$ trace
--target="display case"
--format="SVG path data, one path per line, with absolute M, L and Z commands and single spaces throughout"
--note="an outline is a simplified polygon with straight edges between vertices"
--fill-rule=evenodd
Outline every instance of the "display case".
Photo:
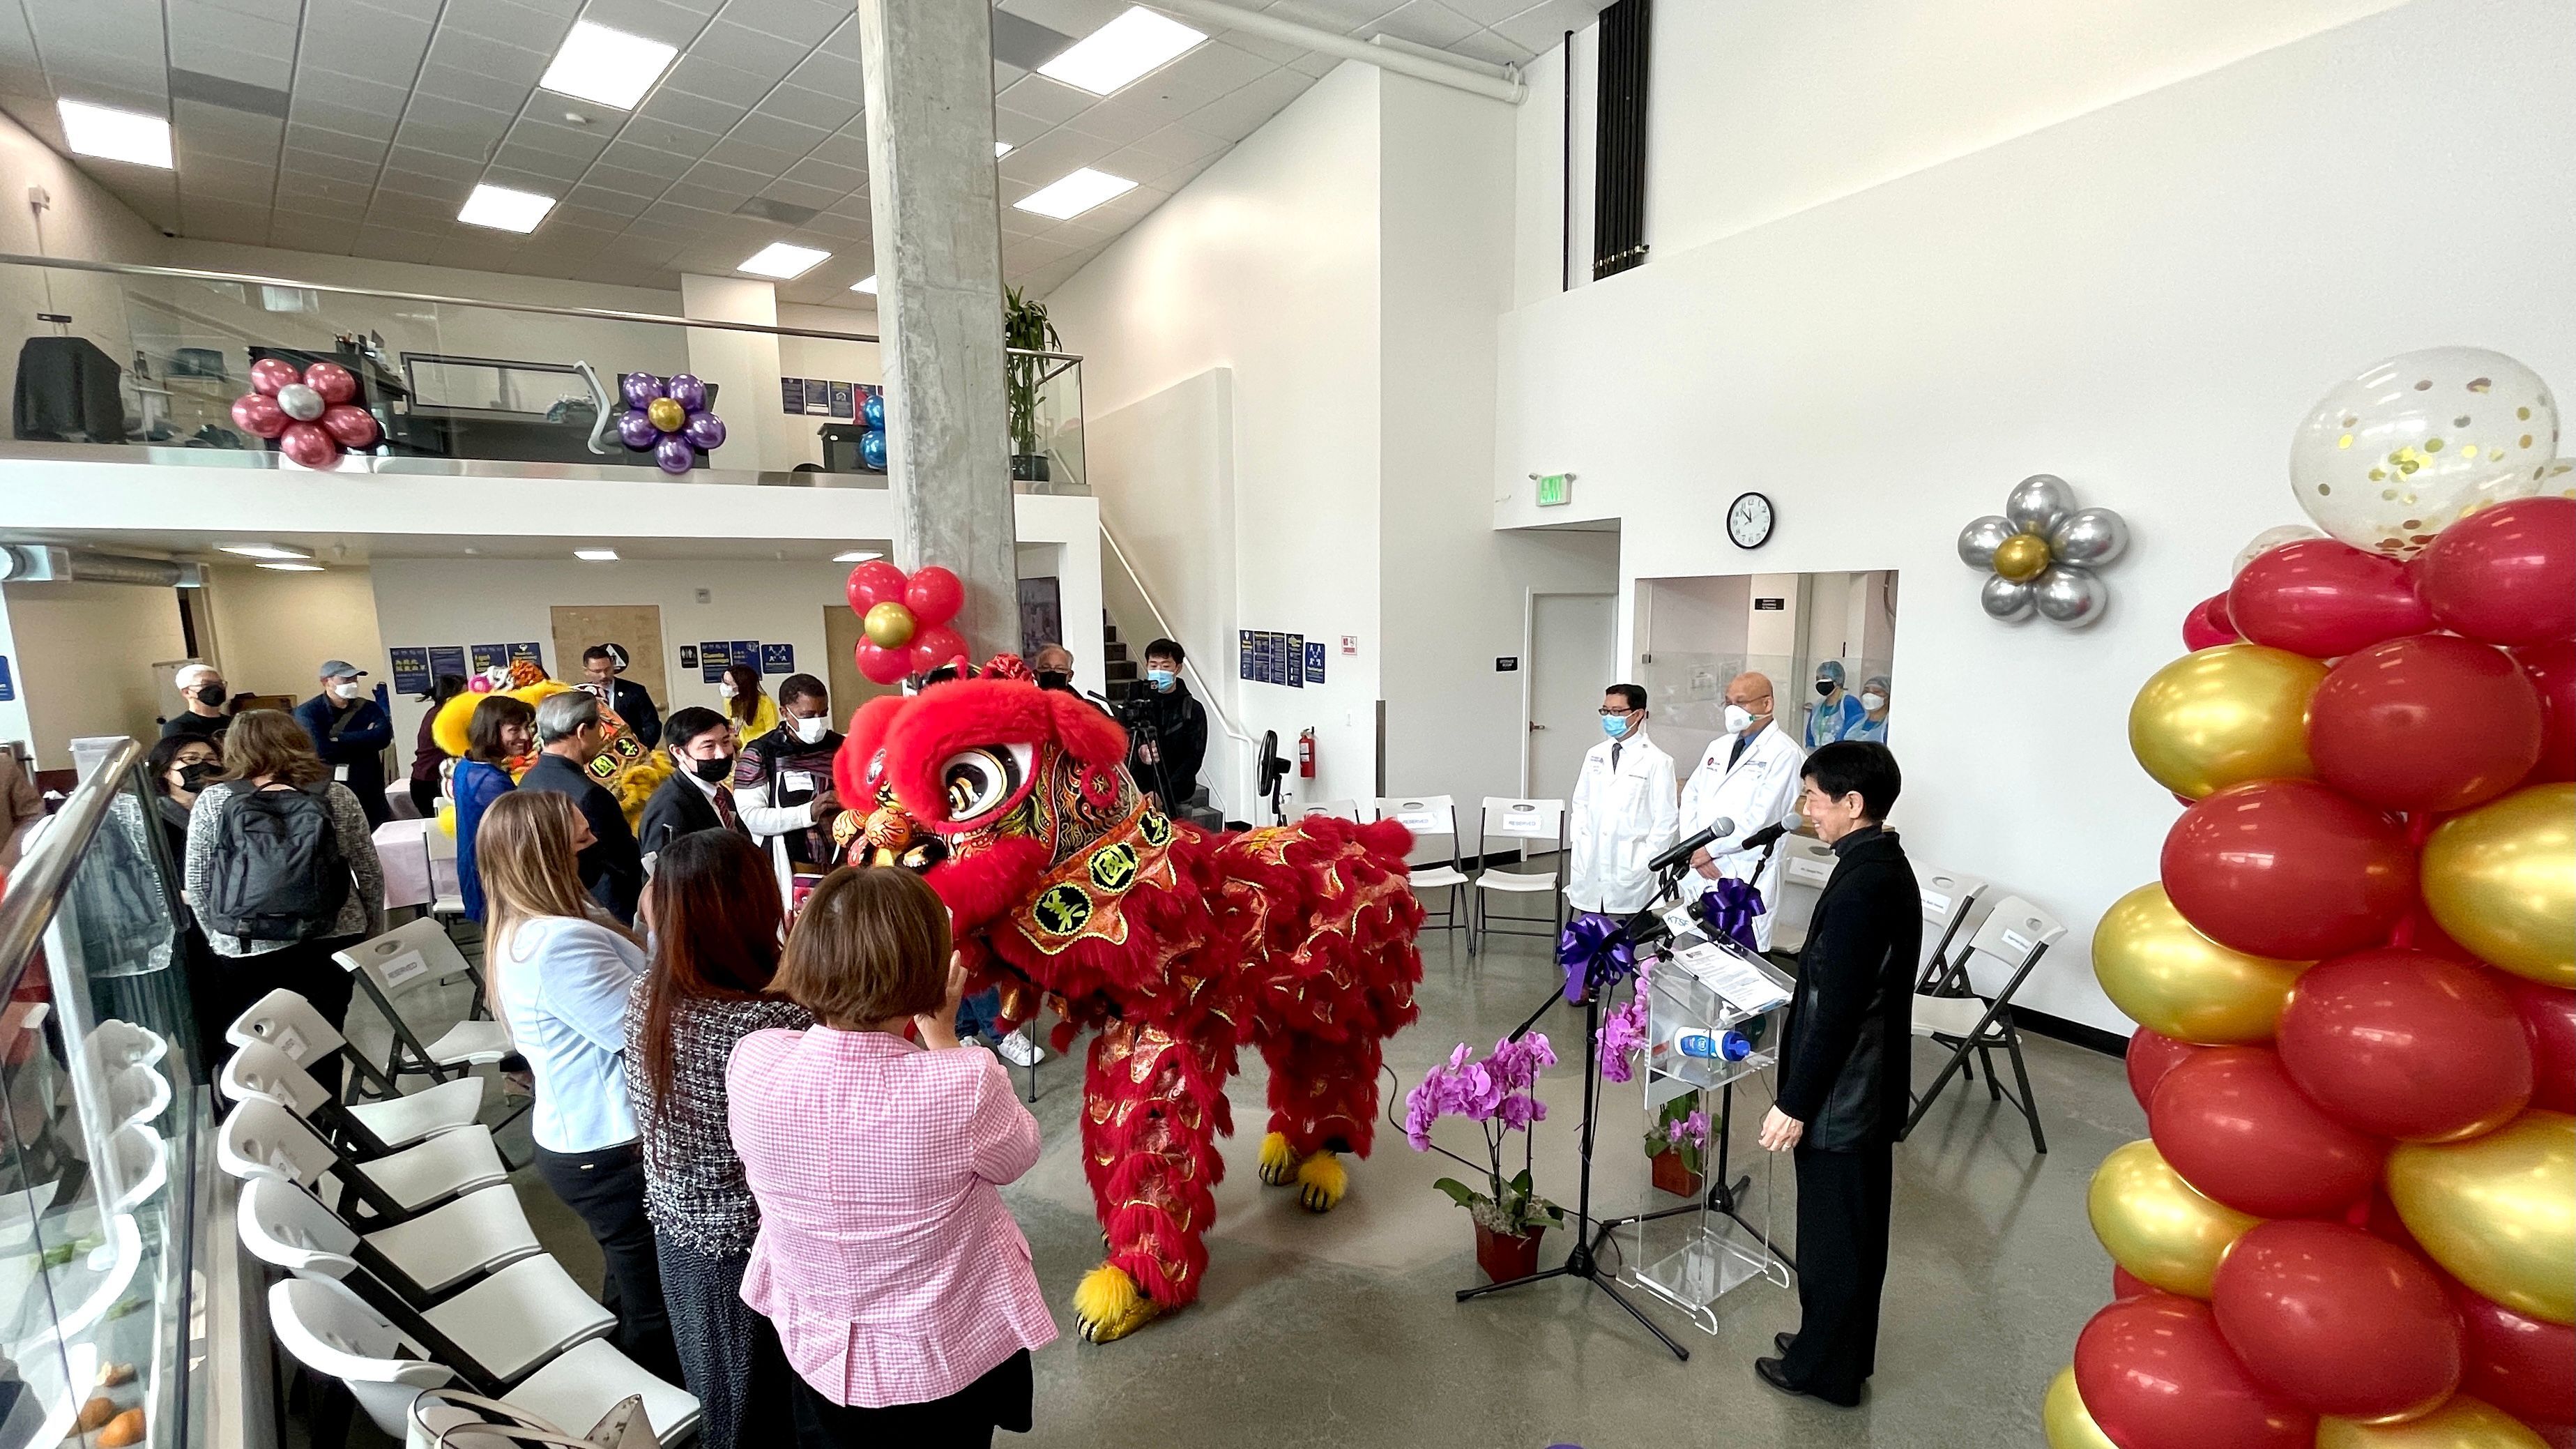
M 0 1449 L 206 1445 L 203 1387 L 191 1381 L 207 1335 L 198 1252 L 205 1206 L 199 1156 L 208 1140 L 209 1107 L 187 990 L 187 941 L 157 802 L 143 788 L 139 746 L 126 740 L 86 775 L 57 814 L 39 823 L 0 900 L 0 971 L 9 985 L 0 1013 L 0 1097 L 7 1105 L 0 1141 Z

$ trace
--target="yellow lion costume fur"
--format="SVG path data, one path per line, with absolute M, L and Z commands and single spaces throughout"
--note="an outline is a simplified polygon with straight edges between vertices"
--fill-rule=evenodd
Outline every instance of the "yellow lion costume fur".
M 609 745 L 587 767 L 589 774 L 616 798 L 631 829 L 639 826 L 644 807 L 658 786 L 675 772 L 667 756 L 644 744 L 606 702 L 601 703 L 601 721 L 609 736 Z M 451 759 L 463 759 L 469 746 L 468 729 L 474 711 L 485 699 L 504 695 L 535 707 L 541 700 L 576 688 L 546 676 L 538 666 L 523 659 L 510 664 L 507 688 L 457 694 L 440 707 L 432 726 L 432 739 Z M 531 756 L 508 760 L 507 767 L 514 781 L 535 761 Z M 441 809 L 442 826 L 454 833 L 453 807 Z

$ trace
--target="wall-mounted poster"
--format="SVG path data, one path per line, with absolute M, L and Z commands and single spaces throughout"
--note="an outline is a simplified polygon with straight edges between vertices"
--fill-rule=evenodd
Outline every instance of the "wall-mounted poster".
M 438 676 L 464 677 L 468 675 L 466 650 L 461 646 L 429 646 L 428 651 L 429 670 L 434 680 Z
M 712 684 L 720 682 L 731 663 L 731 647 L 727 640 L 701 641 L 698 647 L 698 657 L 700 662 L 702 682 Z
M 393 688 L 398 692 L 408 694 L 424 694 L 429 691 L 432 681 L 428 649 L 423 646 L 389 646 L 388 651 Z

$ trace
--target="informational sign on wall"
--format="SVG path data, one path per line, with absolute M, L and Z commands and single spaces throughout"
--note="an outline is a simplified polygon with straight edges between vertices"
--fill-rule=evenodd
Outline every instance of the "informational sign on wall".
M 424 646 L 392 646 L 388 650 L 392 683 L 396 692 L 410 694 L 425 693 L 431 688 L 432 678 L 428 648 Z
M 699 651 L 697 645 L 679 645 L 679 666 L 684 669 L 693 669 L 699 666 Z
M 856 417 L 855 385 L 849 382 L 834 380 L 829 383 L 829 415 L 836 418 L 851 419 Z
M 702 682 L 712 684 L 720 682 L 731 663 L 731 645 L 727 640 L 703 641 L 697 646 Z
M 786 643 L 764 643 L 757 644 L 760 672 L 765 675 L 781 675 L 795 672 L 794 645 Z
M 17 698 L 13 675 L 8 657 L 0 654 L 0 702 L 11 702 Z
M 475 644 L 470 647 L 470 660 L 473 674 L 480 675 L 506 668 L 509 646 L 501 644 Z
M 1753 602 L 1753 606 L 1756 611 L 1785 611 L 1785 597 L 1756 597 Z
M 1240 630 L 1238 641 L 1238 677 L 1248 681 L 1300 688 L 1306 683 L 1309 654 L 1303 634 L 1261 630 Z M 1321 660 L 1319 655 L 1315 658 L 1316 678 L 1320 681 Z
M 1326 679 L 1326 648 L 1323 640 L 1317 639 L 1303 642 L 1304 661 L 1303 670 L 1305 683 L 1322 684 Z
M 540 642 L 528 641 L 509 644 L 507 648 L 507 658 L 510 663 L 525 661 L 535 665 L 541 672 L 545 668 L 542 648 Z
M 467 677 L 467 651 L 461 646 L 429 646 L 427 650 L 429 668 L 433 678 L 443 675 Z

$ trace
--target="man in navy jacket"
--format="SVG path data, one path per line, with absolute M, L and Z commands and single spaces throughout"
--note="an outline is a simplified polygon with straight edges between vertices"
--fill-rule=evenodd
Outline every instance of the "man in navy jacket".
M 323 661 L 318 672 L 321 692 L 296 708 L 295 715 L 313 741 L 317 752 L 336 778 L 354 793 L 371 829 L 392 818 L 387 796 L 383 752 L 393 742 L 393 729 L 385 710 L 369 696 L 360 681 L 367 672 L 341 659 Z

